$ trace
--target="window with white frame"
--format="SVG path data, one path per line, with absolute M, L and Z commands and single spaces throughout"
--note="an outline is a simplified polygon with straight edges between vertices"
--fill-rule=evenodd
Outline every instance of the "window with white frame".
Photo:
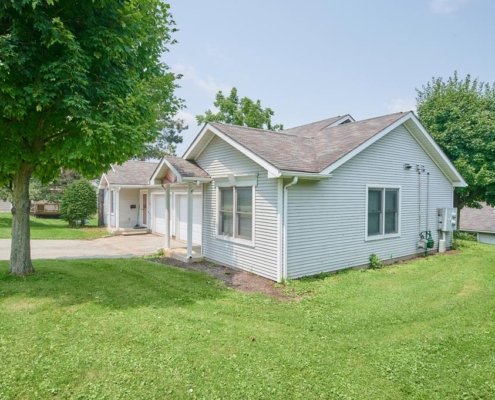
M 219 219 L 218 234 L 224 236 L 243 239 L 251 241 L 253 237 L 253 187 L 225 187 L 219 189 Z
M 112 189 L 110 193 L 110 210 L 111 214 L 114 214 L 115 200 L 115 191 Z
M 399 208 L 400 188 L 375 187 L 368 187 L 367 192 L 367 237 L 380 237 L 388 235 L 397 235 L 399 231 L 400 212 Z

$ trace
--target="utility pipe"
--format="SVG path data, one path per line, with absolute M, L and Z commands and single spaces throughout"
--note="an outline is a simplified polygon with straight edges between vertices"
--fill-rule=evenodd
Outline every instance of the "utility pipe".
M 288 204 L 288 188 L 294 185 L 298 182 L 298 178 L 299 177 L 295 176 L 292 181 L 284 186 L 284 212 L 283 219 L 284 217 L 283 232 L 284 239 L 283 242 L 283 255 L 282 276 L 282 280 L 287 279 L 287 234 L 288 230 L 287 228 L 288 218 L 287 214 Z
M 427 190 L 426 209 L 426 229 L 428 232 L 429 228 L 429 190 L 430 174 L 431 173 L 427 172 Z

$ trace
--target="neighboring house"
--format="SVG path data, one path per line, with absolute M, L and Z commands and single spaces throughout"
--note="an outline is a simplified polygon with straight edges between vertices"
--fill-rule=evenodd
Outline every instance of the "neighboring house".
M 467 208 L 466 207 L 461 209 L 460 222 L 460 230 L 478 234 L 477 235 L 477 240 L 482 243 L 495 244 L 495 208 L 484 203 L 481 203 L 482 207 L 481 209 Z
M 6 201 L 0 200 L 0 212 L 3 213 L 10 212 L 11 210 L 11 203 Z
M 409 111 L 356 122 L 349 114 L 278 132 L 268 131 L 217 123 L 206 123 L 182 158 L 166 157 L 154 169 L 150 163 L 129 162 L 103 175 L 101 187 L 107 188 L 107 198 L 108 226 L 116 228 L 131 227 L 136 223 L 136 212 L 129 214 L 131 204 L 140 205 L 141 224 L 145 225 L 153 232 L 165 234 L 165 248 L 170 247 L 170 236 L 187 241 L 187 256 L 192 257 L 192 243 L 201 245 L 201 254 L 209 260 L 246 270 L 276 281 L 369 264 L 370 254 L 375 253 L 383 260 L 396 260 L 413 256 L 424 251 L 418 248 L 419 232 L 431 229 L 436 249 L 438 245 L 437 208 L 452 207 L 454 186 L 465 187 L 466 183 L 413 113 Z M 450 233 L 447 238 L 447 248 L 452 240 Z

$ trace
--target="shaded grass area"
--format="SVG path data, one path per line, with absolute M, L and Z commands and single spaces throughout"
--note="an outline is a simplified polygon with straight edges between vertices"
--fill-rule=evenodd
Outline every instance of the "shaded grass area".
M 107 229 L 97 227 L 97 220 L 93 219 L 83 228 L 69 228 L 68 223 L 60 219 L 30 217 L 31 235 L 31 239 L 92 239 L 108 235 Z M 11 213 L 0 213 L 0 239 L 7 239 L 11 238 L 12 217 Z
M 285 289 L 295 300 L 285 301 L 258 294 L 246 294 L 229 289 L 202 273 L 169 267 L 139 259 L 114 260 L 34 261 L 37 275 L 24 278 L 9 276 L 6 262 L 0 262 L 0 393 L 7 398 L 226 398 L 307 399 L 318 398 L 399 399 L 403 398 L 434 399 L 495 399 L 495 246 L 467 243 L 458 254 L 437 256 L 375 271 L 350 271 L 323 278 L 292 281 Z

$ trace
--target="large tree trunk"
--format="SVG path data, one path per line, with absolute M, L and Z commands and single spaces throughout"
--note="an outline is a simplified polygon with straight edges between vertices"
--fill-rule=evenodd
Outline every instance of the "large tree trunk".
M 15 175 L 13 183 L 12 234 L 11 254 L 10 263 L 10 273 L 18 275 L 27 275 L 35 272 L 31 261 L 30 242 L 30 209 L 29 188 L 30 178 L 33 171 L 32 167 L 24 165 Z
M 104 193 L 105 189 L 99 189 L 98 206 L 98 225 L 99 227 L 103 227 L 104 225 Z
M 461 214 L 461 210 L 463 206 L 463 205 L 460 201 L 460 194 L 456 191 L 454 189 L 454 202 L 453 206 L 457 208 L 457 223 L 456 230 L 459 231 L 460 229 L 460 224 L 461 220 L 460 218 Z

